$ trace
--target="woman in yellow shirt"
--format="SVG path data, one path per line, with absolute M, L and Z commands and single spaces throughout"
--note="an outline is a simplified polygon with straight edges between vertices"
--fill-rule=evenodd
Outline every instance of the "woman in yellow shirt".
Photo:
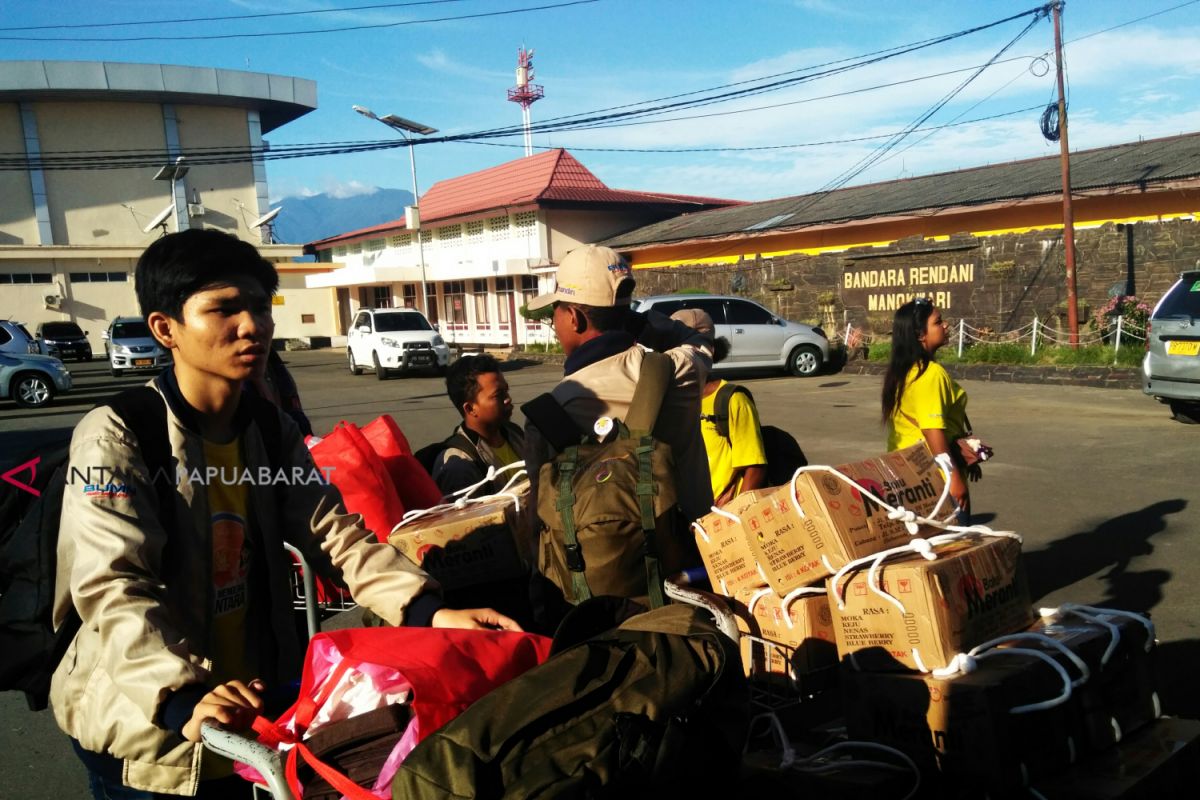
M 970 517 L 970 501 L 967 480 L 978 480 L 981 473 L 978 467 L 968 468 L 962 463 L 955 441 L 968 433 L 966 393 L 934 359 L 936 351 L 949 341 L 948 328 L 941 311 L 927 298 L 918 298 L 903 305 L 896 311 L 893 322 L 891 356 L 882 391 L 882 417 L 887 430 L 889 452 L 924 441 L 934 454 L 948 453 L 955 463 L 950 482 L 950 494 L 957 505 L 961 519 L 965 521 Z

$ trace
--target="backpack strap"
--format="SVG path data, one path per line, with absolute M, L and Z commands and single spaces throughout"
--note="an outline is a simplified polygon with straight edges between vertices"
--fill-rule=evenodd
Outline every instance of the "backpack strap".
M 643 556 L 646 572 L 648 596 L 652 608 L 658 608 L 665 605 L 665 601 L 656 536 L 656 521 L 654 507 L 654 496 L 657 492 L 652 469 L 652 454 L 654 450 L 654 438 L 650 434 L 642 437 L 636 450 L 638 462 L 638 482 L 636 488 L 643 532 Z
M 591 598 L 592 594 L 585 575 L 585 564 L 578 540 L 574 514 L 575 496 L 573 492 L 573 482 L 578 466 L 579 448 L 577 444 L 565 449 L 559 462 L 559 478 L 557 508 L 563 522 L 564 536 L 564 548 L 567 566 L 571 573 L 574 602 L 577 604 Z
M 134 434 L 155 490 L 161 523 L 165 529 L 172 530 L 175 526 L 174 504 L 175 488 L 175 473 L 172 468 L 169 438 L 167 431 L 166 400 L 151 386 L 139 386 L 120 393 L 106 403 Z M 59 664 L 82 625 L 81 617 L 73 605 L 56 633 L 49 663 L 51 671 Z
M 634 394 L 624 423 L 631 432 L 642 433 L 649 433 L 653 431 L 664 398 L 674 374 L 674 363 L 665 353 L 646 353 L 643 358 Z
M 741 385 L 726 383 L 718 389 L 714 402 L 714 413 L 710 415 L 701 415 L 701 419 L 713 423 L 720 436 L 726 439 L 730 439 L 729 422 L 729 406 L 733 395 L 738 392 L 745 394 L 749 400 L 753 403 L 753 396 L 747 388 Z
M 583 435 L 579 428 L 550 392 L 544 393 L 521 405 L 522 414 L 532 423 L 555 450 L 561 452 L 580 442 Z

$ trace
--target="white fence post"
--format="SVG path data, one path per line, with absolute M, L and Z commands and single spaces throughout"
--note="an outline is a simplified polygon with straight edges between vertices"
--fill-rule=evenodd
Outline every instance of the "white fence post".
M 963 344 L 965 320 L 960 317 L 960 321 L 958 335 L 958 343 L 957 354 L 960 359 L 963 353 Z
M 1031 355 L 1036 355 L 1038 324 L 1038 319 L 1035 314 L 1032 325 Z
M 1121 341 L 1123 325 L 1123 316 L 1118 316 L 1114 350 L 1114 366 L 1117 362 Z

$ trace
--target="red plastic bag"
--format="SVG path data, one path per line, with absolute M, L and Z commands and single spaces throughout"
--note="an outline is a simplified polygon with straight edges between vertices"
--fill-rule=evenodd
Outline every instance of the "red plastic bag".
M 385 414 L 377 418 L 362 429 L 362 434 L 383 462 L 399 495 L 405 510 L 424 509 L 438 504 L 442 497 L 441 491 L 413 454 L 410 446 L 402 431 L 391 416 Z
M 317 466 L 330 472 L 330 480 L 339 490 L 348 511 L 363 515 L 365 527 L 372 531 L 381 542 L 385 542 L 393 527 L 402 519 L 405 508 L 384 462 L 358 428 L 351 423 L 341 422 L 326 436 L 309 449 Z
M 285 763 L 288 781 L 296 798 L 302 795 L 297 772 L 299 758 L 351 800 L 375 800 L 379 796 L 360 787 L 318 759 L 303 743 L 303 735 L 330 697 L 333 687 L 350 671 L 379 676 L 393 671 L 411 693 L 410 703 L 414 715 L 412 745 L 440 728 L 485 694 L 548 659 L 551 639 L 528 633 L 420 628 L 374 628 L 337 630 L 318 634 L 310 642 L 297 703 L 274 723 L 260 718 L 255 725 L 260 742 L 272 747 L 283 741 L 292 744 Z

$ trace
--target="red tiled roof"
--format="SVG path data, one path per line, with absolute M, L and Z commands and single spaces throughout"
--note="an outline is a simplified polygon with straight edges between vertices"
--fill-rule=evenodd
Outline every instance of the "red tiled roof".
M 458 177 L 435 183 L 420 200 L 422 222 L 431 222 L 508 207 L 537 205 L 544 202 L 567 202 L 686 206 L 736 206 L 740 201 L 674 194 L 638 192 L 610 189 L 566 150 L 556 149 Z M 404 219 L 393 221 L 325 238 L 306 246 L 314 249 L 321 245 L 369 237 L 374 234 L 405 229 Z

